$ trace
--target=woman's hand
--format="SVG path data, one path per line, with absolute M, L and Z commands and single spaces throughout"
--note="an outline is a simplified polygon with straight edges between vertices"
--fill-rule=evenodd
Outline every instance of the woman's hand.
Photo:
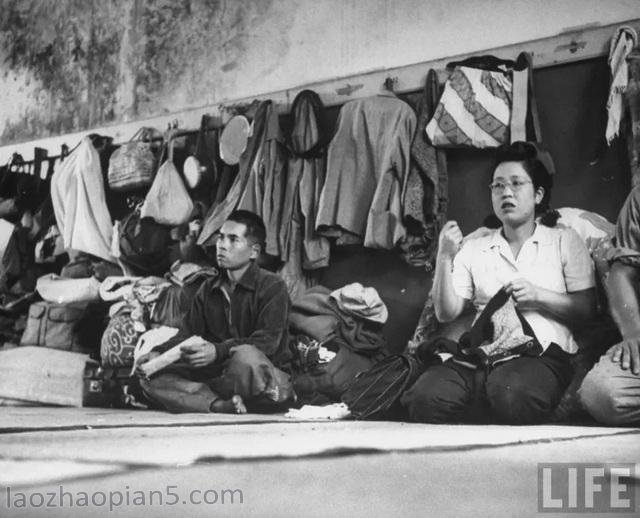
M 511 295 L 519 309 L 536 309 L 540 303 L 539 288 L 524 278 L 517 278 L 507 283 L 504 287 L 507 293 Z
M 460 248 L 463 240 L 463 235 L 456 221 L 452 220 L 444 224 L 439 236 L 438 255 L 443 258 L 451 259 L 456 255 Z

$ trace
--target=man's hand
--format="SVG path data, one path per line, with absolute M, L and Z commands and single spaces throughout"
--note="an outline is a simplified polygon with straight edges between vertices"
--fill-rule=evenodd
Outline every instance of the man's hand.
M 443 258 L 451 259 L 456 255 L 460 248 L 463 240 L 463 235 L 456 221 L 451 220 L 445 223 L 439 235 L 438 255 Z
M 517 278 L 507 283 L 504 287 L 507 293 L 511 295 L 519 309 L 534 309 L 538 307 L 539 299 L 539 291 L 537 286 L 522 278 Z
M 217 358 L 217 351 L 214 344 L 205 340 L 200 343 L 180 346 L 180 350 L 182 351 L 182 360 L 188 365 L 195 368 L 203 367 L 214 363 Z
M 157 351 L 150 351 L 149 353 L 145 354 L 138 358 L 136 362 L 136 368 L 135 372 L 138 377 L 146 377 L 145 373 L 139 368 L 143 364 L 160 355 L 161 353 Z
M 627 339 L 613 346 L 608 350 L 607 354 L 614 363 L 620 363 L 622 369 L 627 370 L 627 369 L 631 370 L 633 374 L 638 375 L 640 374 L 640 337 L 635 337 L 633 338 Z

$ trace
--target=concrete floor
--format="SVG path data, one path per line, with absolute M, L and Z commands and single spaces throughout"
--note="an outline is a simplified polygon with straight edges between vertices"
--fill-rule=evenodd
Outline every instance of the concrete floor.
M 157 412 L 42 407 L 0 408 L 0 516 L 274 516 L 533 516 L 538 514 L 538 463 L 636 463 L 640 461 L 640 429 L 560 426 L 513 427 L 495 426 L 444 426 L 378 422 L 299 422 L 278 415 L 220 416 L 188 415 L 174 416 Z M 88 496 L 87 507 L 81 507 L 84 492 Z M 54 498 L 50 507 L 43 499 Z M 60 507 L 60 493 L 65 493 Z

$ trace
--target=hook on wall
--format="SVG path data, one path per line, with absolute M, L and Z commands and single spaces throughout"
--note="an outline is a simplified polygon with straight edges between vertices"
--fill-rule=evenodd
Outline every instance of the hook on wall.
M 391 92 L 394 92 L 397 86 L 398 82 L 398 77 L 396 76 L 388 76 L 384 81 L 383 85 L 385 90 L 387 90 Z

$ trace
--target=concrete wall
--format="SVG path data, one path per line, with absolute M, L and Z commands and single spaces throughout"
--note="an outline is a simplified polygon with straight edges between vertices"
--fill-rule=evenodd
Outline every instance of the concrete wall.
M 108 0 L 3 0 L 0 28 L 0 146 L 166 114 L 334 78 L 430 60 L 549 36 L 584 26 L 616 23 L 640 16 L 639 0 L 423 0 Z

